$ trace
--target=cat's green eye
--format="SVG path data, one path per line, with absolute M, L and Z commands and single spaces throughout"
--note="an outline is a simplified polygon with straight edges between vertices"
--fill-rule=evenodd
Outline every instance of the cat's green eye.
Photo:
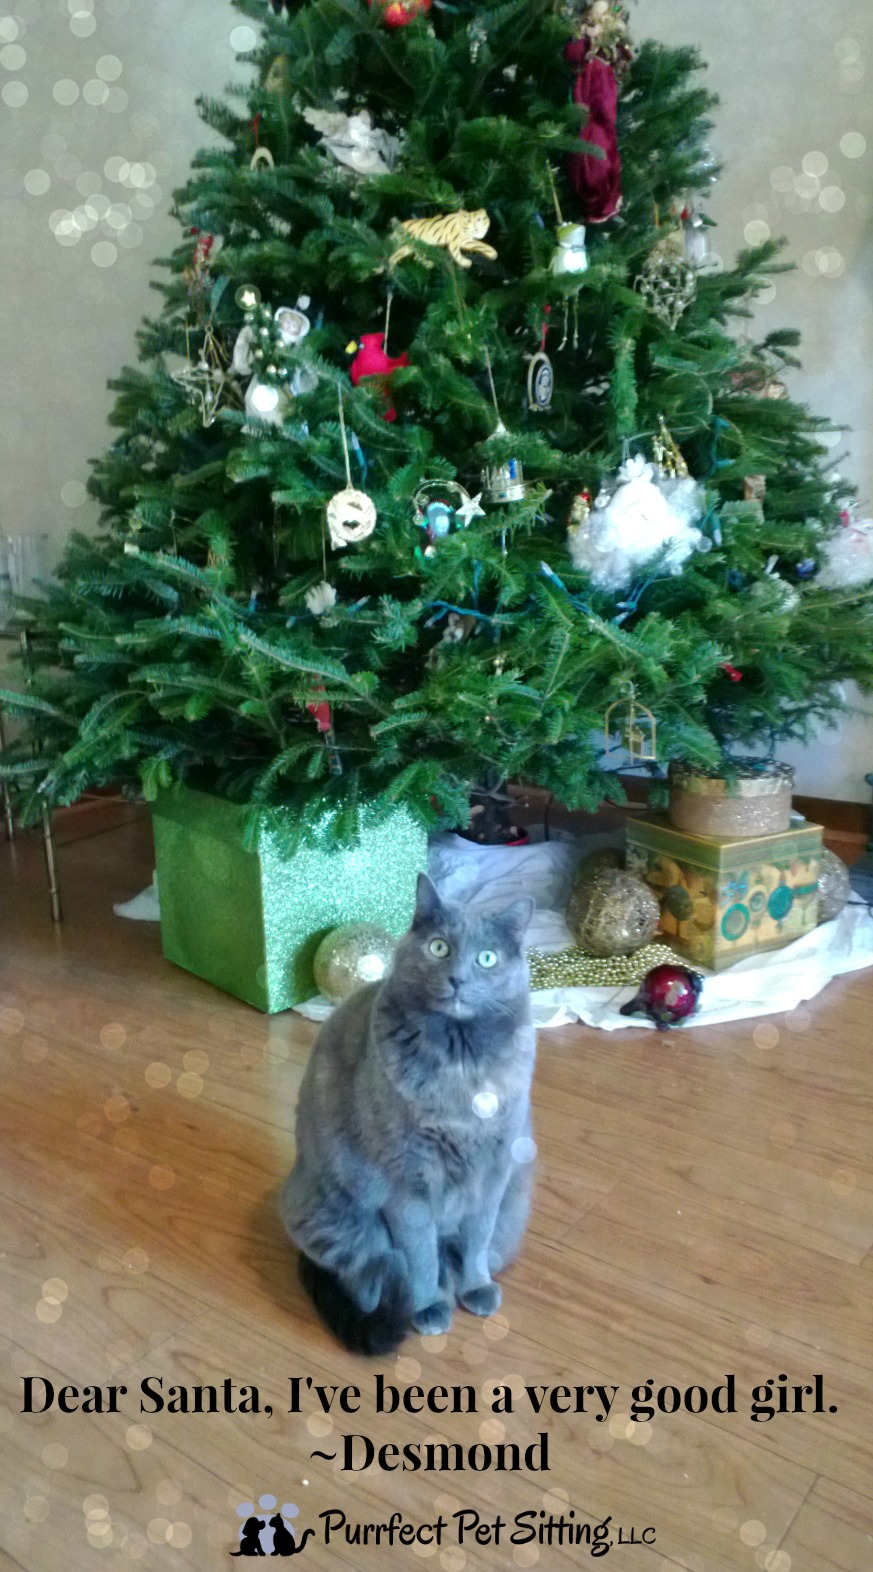
M 478 964 L 485 969 L 490 969 L 496 966 L 498 961 L 498 956 L 495 951 L 486 949 L 480 952 L 477 957 Z
M 450 946 L 444 938 L 436 937 L 430 941 L 429 949 L 431 954 L 438 959 L 445 959 L 450 953 Z

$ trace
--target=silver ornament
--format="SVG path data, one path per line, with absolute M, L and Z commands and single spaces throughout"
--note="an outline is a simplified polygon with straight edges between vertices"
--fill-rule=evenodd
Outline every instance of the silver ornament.
M 328 933 L 318 946 L 313 963 L 316 986 L 331 1003 L 337 1004 L 365 985 L 381 981 L 391 967 L 397 943 L 396 937 L 372 923 L 353 923 L 341 926 Z
M 554 386 L 554 372 L 550 359 L 543 349 L 530 357 L 527 382 L 528 404 L 532 411 L 541 412 L 548 408 L 551 402 Z
M 823 849 L 820 854 L 818 888 L 818 920 L 819 924 L 832 920 L 841 912 L 847 903 L 851 894 L 850 871 L 837 855 L 827 849 Z
M 674 255 L 664 249 L 656 249 L 648 259 L 634 283 L 634 287 L 650 310 L 674 330 L 682 316 L 695 299 L 697 288 L 696 268 L 683 257 Z
M 520 459 L 512 458 L 499 465 L 486 467 L 482 475 L 482 481 L 489 501 L 496 504 L 524 500 L 527 494 L 522 465 Z
M 373 533 L 377 519 L 376 505 L 366 494 L 351 487 L 346 487 L 331 498 L 327 506 L 326 515 L 332 547 L 337 549 L 349 544 L 357 544 Z

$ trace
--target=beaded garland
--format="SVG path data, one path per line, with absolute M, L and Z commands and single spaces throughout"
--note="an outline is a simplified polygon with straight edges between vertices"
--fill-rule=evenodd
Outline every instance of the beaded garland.
M 676 953 L 665 944 L 649 944 L 632 955 L 603 958 L 589 955 L 579 945 L 557 952 L 529 951 L 528 958 L 532 991 L 565 987 L 577 987 L 620 986 L 640 982 L 654 966 L 676 962 Z

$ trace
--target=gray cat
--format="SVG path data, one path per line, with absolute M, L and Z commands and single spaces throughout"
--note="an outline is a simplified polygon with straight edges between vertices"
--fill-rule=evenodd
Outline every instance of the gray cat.
M 535 1051 L 523 938 L 534 904 L 524 897 L 497 914 L 467 913 L 442 901 L 426 875 L 420 875 L 413 926 L 399 943 L 392 970 L 382 982 L 361 988 L 338 1008 L 320 1031 L 302 1082 L 297 1113 L 297 1162 L 282 1191 L 281 1212 L 288 1233 L 301 1252 L 301 1277 L 325 1322 L 347 1348 L 378 1355 L 398 1347 L 410 1325 L 423 1334 L 447 1332 L 456 1302 L 477 1315 L 490 1316 L 501 1304 L 501 1291 L 492 1278 L 516 1253 L 527 1221 L 532 1177 L 529 1094 Z

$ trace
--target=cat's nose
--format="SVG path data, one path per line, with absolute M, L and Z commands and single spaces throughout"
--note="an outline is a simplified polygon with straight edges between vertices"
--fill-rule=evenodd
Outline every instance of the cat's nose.
M 457 992 L 460 986 L 460 978 L 450 975 L 448 980 L 451 987 Z

